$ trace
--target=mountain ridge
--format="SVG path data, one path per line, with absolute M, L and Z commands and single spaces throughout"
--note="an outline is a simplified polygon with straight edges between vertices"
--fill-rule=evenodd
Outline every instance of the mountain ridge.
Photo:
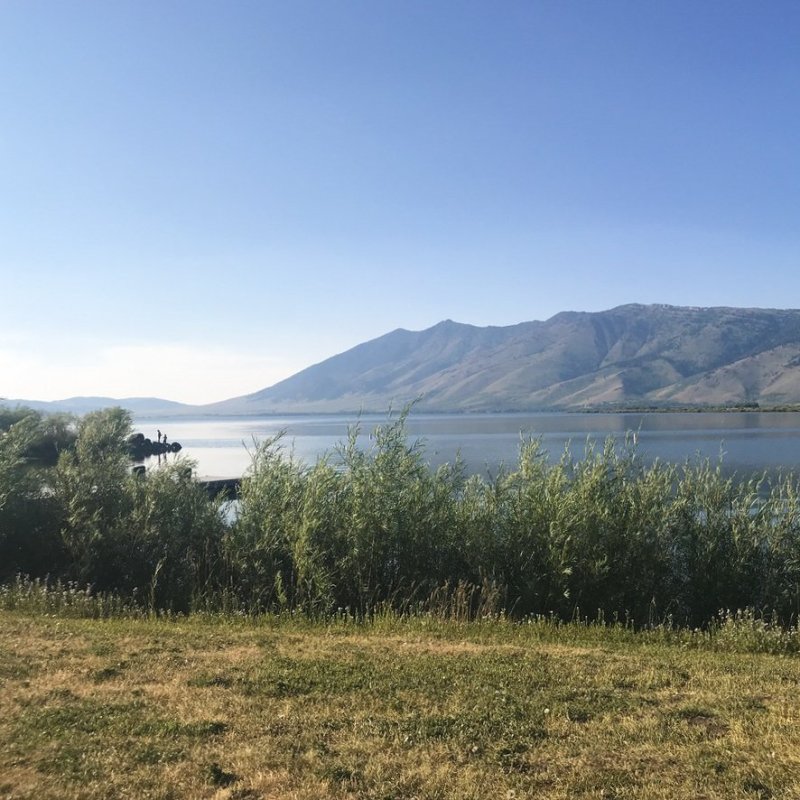
M 109 404 L 125 405 L 141 415 L 383 412 L 415 400 L 419 410 L 435 412 L 578 410 L 636 405 L 661 407 L 743 405 L 779 405 L 800 403 L 800 310 L 631 304 L 597 312 L 562 311 L 546 320 L 482 327 L 447 319 L 421 331 L 398 328 L 310 366 L 273 385 L 248 394 L 215 403 L 195 406 L 152 398 L 77 398 L 49 403 L 12 401 L 55 410 L 83 411 Z
M 481 327 L 445 320 L 420 332 L 397 329 L 309 367 L 265 389 L 206 407 L 226 413 L 255 413 L 380 411 L 417 399 L 420 411 L 526 411 L 546 408 L 572 410 L 610 404 L 713 404 L 800 402 L 800 310 L 629 304 L 598 312 L 563 311 L 544 321 L 521 322 L 514 325 Z

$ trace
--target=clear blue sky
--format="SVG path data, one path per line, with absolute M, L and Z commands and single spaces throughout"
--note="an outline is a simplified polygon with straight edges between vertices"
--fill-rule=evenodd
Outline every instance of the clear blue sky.
M 190 402 L 211 402 L 262 388 L 313 363 L 397 327 L 421 329 L 447 318 L 484 326 L 544 319 L 562 310 L 598 310 L 629 302 L 797 308 L 800 295 L 800 1 L 542 1 L 290 0 L 0 1 L 0 396 L 50 400 L 78 394 L 153 395 Z

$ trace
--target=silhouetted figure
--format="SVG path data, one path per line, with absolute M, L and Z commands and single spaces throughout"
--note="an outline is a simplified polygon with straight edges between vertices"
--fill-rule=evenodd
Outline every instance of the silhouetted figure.
M 157 430 L 157 440 L 160 444 L 161 440 L 161 435 L 162 435 L 160 430 Z
M 167 436 L 165 432 L 163 435 L 163 442 L 166 446 L 167 442 Z

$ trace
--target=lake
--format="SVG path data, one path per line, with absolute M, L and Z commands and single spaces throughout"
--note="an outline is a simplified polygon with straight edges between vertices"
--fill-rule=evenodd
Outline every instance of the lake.
M 470 473 L 496 473 L 500 464 L 515 465 L 521 436 L 540 437 L 552 460 L 558 460 L 568 444 L 576 457 L 582 455 L 588 438 L 600 444 L 610 435 L 622 441 L 627 431 L 636 432 L 639 449 L 646 460 L 658 459 L 674 462 L 706 457 L 716 461 L 722 454 L 724 470 L 740 474 L 766 470 L 797 469 L 800 459 L 800 412 L 730 412 L 726 413 L 613 413 L 437 414 L 411 414 L 407 424 L 409 437 L 423 441 L 426 459 L 434 466 L 454 460 L 459 451 Z M 157 428 L 167 433 L 170 442 L 177 441 L 184 447 L 180 455 L 197 461 L 197 477 L 239 477 L 248 468 L 254 443 L 284 431 L 283 447 L 293 449 L 296 456 L 309 464 L 347 438 L 348 427 L 359 421 L 357 415 L 280 416 L 135 419 L 134 429 L 155 440 Z M 387 421 L 387 415 L 361 415 L 359 443 L 366 449 L 371 445 L 370 432 Z M 156 465 L 157 459 L 150 459 L 147 465 Z

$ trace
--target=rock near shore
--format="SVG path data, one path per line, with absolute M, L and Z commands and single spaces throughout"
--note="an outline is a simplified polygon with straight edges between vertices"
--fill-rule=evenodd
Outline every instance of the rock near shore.
M 164 442 L 154 442 L 150 439 L 145 437 L 142 433 L 133 433 L 128 440 L 128 448 L 130 456 L 134 460 L 139 460 L 153 456 L 179 452 L 182 448 L 181 444 L 177 442 L 166 443 Z

